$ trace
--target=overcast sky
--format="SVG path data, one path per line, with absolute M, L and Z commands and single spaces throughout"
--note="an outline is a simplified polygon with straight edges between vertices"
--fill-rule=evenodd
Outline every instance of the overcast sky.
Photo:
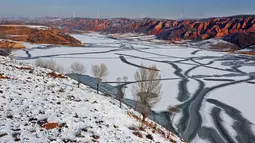
M 219 16 L 225 16 L 243 14 L 255 14 L 255 0 L 1 0 L 0 9 L 0 17 L 8 17 L 12 16 L 16 17 L 41 17 L 48 16 L 69 17 L 73 17 L 73 12 L 74 10 L 77 17 L 90 17 L 95 18 L 98 16 L 101 18 L 124 17 L 131 18 L 152 17 L 153 18 L 167 18 L 171 19 L 186 18 L 199 18 Z

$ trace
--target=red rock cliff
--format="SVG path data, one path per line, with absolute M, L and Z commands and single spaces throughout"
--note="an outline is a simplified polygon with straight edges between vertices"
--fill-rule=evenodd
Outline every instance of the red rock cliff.
M 203 40 L 211 38 L 217 38 L 237 33 L 248 32 L 255 32 L 255 20 L 254 16 L 235 16 L 233 17 L 211 18 L 207 19 L 197 20 L 179 20 L 181 21 L 173 20 L 160 20 L 145 18 L 147 19 L 127 19 L 123 18 L 109 19 L 89 19 L 83 18 L 67 19 L 63 19 L 59 21 L 49 24 L 60 26 L 71 29 L 76 29 L 86 31 L 94 31 L 112 33 L 120 33 L 131 32 L 144 33 L 148 35 L 156 35 L 158 39 L 174 41 L 179 40 Z

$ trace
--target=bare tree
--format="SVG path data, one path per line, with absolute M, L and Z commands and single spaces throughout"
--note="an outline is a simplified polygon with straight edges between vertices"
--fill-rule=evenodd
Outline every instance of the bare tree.
M 99 85 L 102 80 L 108 75 L 108 69 L 106 65 L 105 64 L 101 64 L 99 65 L 92 65 L 92 72 L 95 78 L 97 78 L 97 93 L 99 93 Z
M 117 94 L 116 97 L 118 101 L 119 99 L 120 105 L 120 109 L 122 107 L 121 100 L 122 95 L 123 96 L 121 84 L 121 77 L 119 77 L 115 80 L 119 83 L 116 84 L 118 84 L 117 89 Z
M 86 69 L 84 65 L 80 63 L 76 62 L 72 64 L 71 67 L 72 73 L 82 74 L 86 72 Z
M 146 69 L 144 68 L 139 68 L 136 72 L 134 76 L 134 77 L 137 82 L 132 87 L 132 91 L 133 95 L 140 105 L 141 109 L 141 113 L 143 117 L 142 121 L 144 122 L 151 108 L 152 107 L 159 101 L 161 93 L 161 87 L 162 87 L 160 79 L 161 77 L 159 73 L 159 71 L 155 65 L 153 65 Z M 144 65 L 140 66 L 143 67 L 143 66 Z
M 119 83 L 117 84 L 120 85 L 121 79 L 121 77 L 119 77 L 115 80 Z
M 95 78 L 98 78 L 102 80 L 104 78 L 108 75 L 108 69 L 106 65 L 105 64 L 101 64 L 99 65 L 92 65 L 92 72 Z
M 127 82 L 128 78 L 127 76 L 124 76 L 123 79 L 124 82 Z
M 79 89 L 80 86 L 80 82 L 81 84 L 80 79 L 80 74 L 84 74 L 86 71 L 86 69 L 84 65 L 80 63 L 76 62 L 72 64 L 71 67 L 72 73 L 75 73 L 77 75 L 78 87 Z
M 122 108 L 122 104 L 124 99 L 125 93 L 126 83 L 125 85 L 126 81 L 127 83 L 128 77 L 124 76 L 123 79 L 123 83 L 120 81 L 122 81 L 121 77 L 119 77 L 115 80 L 118 82 L 117 91 L 117 99 L 118 99 L 120 104 L 120 108 Z

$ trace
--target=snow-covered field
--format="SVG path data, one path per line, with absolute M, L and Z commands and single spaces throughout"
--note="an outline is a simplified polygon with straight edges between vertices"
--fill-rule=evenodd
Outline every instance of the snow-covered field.
M 173 126 L 185 139 L 196 142 L 198 137 L 200 141 L 213 141 L 209 138 L 215 137 L 218 142 L 228 142 L 228 140 L 238 142 L 255 141 L 255 137 L 253 132 L 255 120 L 255 116 L 253 113 L 254 106 L 253 101 L 255 100 L 253 89 L 255 85 L 254 74 L 251 73 L 255 71 L 255 58 L 236 55 L 229 55 L 226 53 L 208 51 L 201 49 L 188 48 L 183 46 L 179 46 L 162 44 L 145 41 L 139 41 L 138 38 L 133 37 L 128 40 L 117 40 L 104 35 L 94 33 L 90 33 L 85 35 L 72 35 L 76 38 L 87 44 L 87 47 L 72 47 L 38 48 L 29 48 L 15 52 L 15 58 L 20 62 L 34 63 L 36 59 L 41 58 L 53 59 L 60 65 L 65 68 L 66 73 L 70 71 L 69 67 L 72 63 L 77 62 L 83 63 L 87 69 L 87 74 L 91 76 L 91 65 L 96 64 L 103 63 L 107 65 L 109 73 L 106 81 L 116 81 L 117 77 L 127 76 L 130 81 L 134 80 L 133 76 L 139 65 L 143 64 L 146 66 L 153 64 L 157 66 L 163 79 L 172 78 L 180 78 L 173 80 L 166 80 L 162 81 L 162 92 L 161 99 L 157 105 L 152 109 L 156 111 L 162 111 L 166 110 L 168 106 L 178 105 L 183 111 L 175 117 L 180 117 L 179 120 L 174 119 Z M 126 98 L 133 99 L 131 92 L 131 84 L 126 92 Z M 230 111 L 235 110 L 240 111 L 240 115 L 236 116 Z M 123 56 L 129 63 L 122 62 L 119 56 Z M 241 140 L 238 138 L 244 138 L 245 134 L 249 134 L 249 138 Z M 221 129 L 228 121 L 226 129 Z M 243 119 L 248 120 L 245 123 Z M 221 131 L 226 130 L 226 133 Z
M 48 30 L 50 28 L 46 26 L 36 25 L 0 25 L 1 26 L 7 27 L 5 26 L 12 27 L 24 27 L 36 29 L 44 30 Z
M 152 129 L 146 127 L 144 131 L 139 131 L 143 137 L 141 138 L 132 133 L 136 131 L 131 130 L 131 127 L 139 128 L 140 123 L 126 113 L 130 112 L 136 114 L 136 112 L 126 107 L 123 109 L 119 108 L 118 104 L 111 98 L 96 94 L 93 90 L 85 86 L 78 88 L 76 82 L 68 78 L 64 79 L 58 79 L 48 76 L 47 73 L 51 72 L 49 69 L 37 68 L 30 65 L 23 65 L 15 63 L 8 58 L 0 57 L 0 73 L 9 78 L 10 79 L 0 79 L 0 143 L 7 143 L 19 142 L 26 143 L 43 143 L 50 142 L 54 143 L 85 142 L 98 142 L 102 143 L 109 142 L 126 142 L 130 143 L 155 142 L 169 142 L 166 138 L 157 132 L 152 133 Z M 179 138 L 175 136 L 170 137 L 179 143 L 181 142 Z M 24 67 L 32 67 L 34 70 L 25 70 Z M 153 140 L 147 139 L 148 134 L 152 135 Z

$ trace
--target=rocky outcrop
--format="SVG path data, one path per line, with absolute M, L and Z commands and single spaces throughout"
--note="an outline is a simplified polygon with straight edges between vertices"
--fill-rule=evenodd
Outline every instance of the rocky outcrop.
M 240 49 L 244 49 L 249 47 L 253 45 L 255 45 L 255 32 L 241 32 L 243 33 L 238 33 L 231 35 L 223 37 L 224 40 L 229 42 L 232 43 L 233 43 L 240 47 Z
M 183 40 L 204 40 L 212 38 L 217 38 L 237 33 L 247 32 L 251 32 L 255 31 L 255 20 L 254 16 L 248 16 L 238 16 L 230 17 L 214 18 L 195 20 L 161 20 L 145 18 L 146 19 L 127 19 L 123 18 L 109 19 L 100 19 L 72 18 L 59 20 L 54 22 L 50 21 L 45 22 L 45 24 L 52 25 L 61 26 L 62 28 L 75 30 L 90 31 L 94 31 L 110 33 L 124 33 L 129 32 L 144 33 L 148 35 L 156 35 L 158 39 L 174 41 Z
M 0 48 L 5 48 L 18 49 L 22 49 L 26 47 L 21 43 L 9 41 L 3 40 L 4 41 L 0 41 Z
M 32 43 L 43 44 L 53 44 L 58 45 L 77 46 L 81 46 L 81 42 L 74 38 L 69 35 L 65 34 L 59 30 L 54 28 L 50 28 L 44 29 L 40 28 L 28 27 L 20 25 L 4 25 L 0 26 L 0 38 L 2 39 L 6 39 L 16 41 L 28 42 Z
M 255 32 L 255 15 L 238 15 L 240 16 L 224 17 L 217 18 L 199 19 L 176 20 L 160 19 L 153 19 L 149 18 L 139 19 L 115 18 L 111 19 L 101 19 L 79 18 L 69 18 L 53 20 L 51 19 L 43 19 L 27 20 L 22 23 L 34 23 L 46 25 L 51 26 L 60 27 L 64 30 L 69 32 L 72 31 L 81 32 L 88 31 L 92 31 L 108 33 L 142 33 L 148 35 L 155 35 L 157 39 L 166 40 L 171 42 L 183 40 L 206 40 L 212 38 L 220 38 L 227 39 L 224 37 L 229 37 L 233 40 L 226 40 L 238 45 L 241 49 L 246 43 L 240 45 L 233 37 L 242 33 L 249 33 Z M 41 35 L 37 33 L 37 35 L 31 35 L 29 39 L 30 41 L 34 41 L 45 42 L 45 41 L 37 37 Z M 50 43 L 56 39 L 59 39 L 58 36 L 47 38 Z M 244 42 L 253 41 L 249 35 L 245 37 L 251 40 L 241 40 Z M 65 43 L 65 40 L 60 40 L 60 43 Z M 15 21 L 19 23 L 23 20 Z M 77 42 L 70 40 L 73 42 Z
M 70 36 L 66 34 L 59 32 L 52 31 L 48 30 L 33 30 L 27 37 L 26 41 L 29 42 L 35 43 L 50 44 L 61 45 L 76 46 L 80 46 L 81 44 L 81 42 Z

